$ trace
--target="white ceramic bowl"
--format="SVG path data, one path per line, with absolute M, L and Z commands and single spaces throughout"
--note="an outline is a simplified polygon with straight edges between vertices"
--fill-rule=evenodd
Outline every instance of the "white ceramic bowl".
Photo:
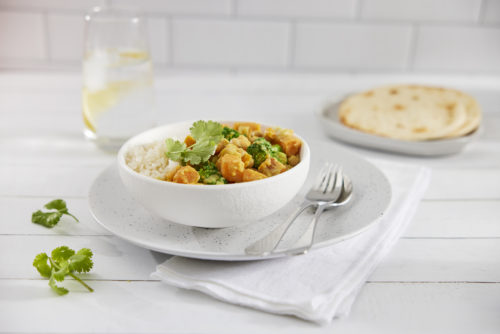
M 299 136 L 302 141 L 302 146 L 300 154 L 301 160 L 299 164 L 284 173 L 261 180 L 242 183 L 219 185 L 198 185 L 180 184 L 158 180 L 140 174 L 131 169 L 125 162 L 125 154 L 134 146 L 153 142 L 171 137 L 183 140 L 188 133 L 193 122 L 181 122 L 162 126 L 146 131 L 131 138 L 123 145 L 118 154 L 118 168 L 121 179 L 126 188 L 135 199 L 145 207 L 155 214 L 167 220 L 186 225 L 213 228 L 219 228 L 245 224 L 256 221 L 274 213 L 285 205 L 296 195 L 304 183 L 308 174 L 310 161 L 310 150 L 308 144 Z M 232 122 L 223 122 L 227 124 Z

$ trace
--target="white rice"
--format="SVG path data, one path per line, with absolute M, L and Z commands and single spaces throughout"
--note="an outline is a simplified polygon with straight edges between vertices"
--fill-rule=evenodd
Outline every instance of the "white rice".
M 127 165 L 135 171 L 143 175 L 159 179 L 164 179 L 167 173 L 178 165 L 178 163 L 173 161 L 169 163 L 169 159 L 165 156 L 166 146 L 165 141 L 159 141 L 133 147 L 126 153 L 125 160 Z

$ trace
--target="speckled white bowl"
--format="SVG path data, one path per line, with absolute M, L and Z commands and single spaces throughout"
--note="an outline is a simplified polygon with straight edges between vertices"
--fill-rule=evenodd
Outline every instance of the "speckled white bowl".
M 132 147 L 172 137 L 182 140 L 188 133 L 193 122 L 181 122 L 162 126 L 146 131 L 131 138 L 123 145 L 118 154 L 118 168 L 120 177 L 126 188 L 135 199 L 153 213 L 167 220 L 186 225 L 211 228 L 217 228 L 241 225 L 256 221 L 272 214 L 287 204 L 298 192 L 304 183 L 308 174 L 310 162 L 310 150 L 308 144 L 299 136 L 302 141 L 302 146 L 300 154 L 301 160 L 299 164 L 287 171 L 278 175 L 261 180 L 243 183 L 220 185 L 188 185 L 162 181 L 139 174 L 130 168 L 125 161 L 125 155 Z

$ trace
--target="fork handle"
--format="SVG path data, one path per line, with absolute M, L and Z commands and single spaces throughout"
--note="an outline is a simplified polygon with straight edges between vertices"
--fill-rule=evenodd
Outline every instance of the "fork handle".
M 245 248 L 245 253 L 249 255 L 258 256 L 264 256 L 269 254 L 274 251 L 276 247 L 297 217 L 305 210 L 310 207 L 318 205 L 315 203 L 304 203 L 286 220 L 280 224 L 271 232 L 262 238 Z
M 299 255 L 307 253 L 312 246 L 313 245 L 316 228 L 319 218 L 322 213 L 328 206 L 327 204 L 322 204 L 317 207 L 315 214 L 313 218 L 309 224 L 307 229 L 300 239 L 296 242 L 295 247 L 287 252 L 287 254 L 292 255 Z

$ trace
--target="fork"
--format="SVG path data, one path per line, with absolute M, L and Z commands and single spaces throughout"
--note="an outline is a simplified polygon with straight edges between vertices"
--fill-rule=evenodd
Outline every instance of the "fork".
M 340 167 L 331 163 L 327 163 L 322 167 L 314 186 L 310 189 L 306 195 L 306 200 L 289 218 L 279 225 L 267 235 L 245 248 L 245 253 L 249 255 L 258 256 L 266 256 L 273 252 L 297 217 L 306 209 L 312 207 L 316 207 L 317 211 L 311 223 L 315 226 L 317 220 L 322 211 L 327 208 L 326 204 L 335 202 L 341 197 L 343 180 L 342 175 L 342 171 Z
M 314 243 L 316 228 L 318 221 L 319 217 L 323 211 L 344 205 L 348 203 L 352 197 L 353 189 L 352 183 L 349 177 L 348 177 L 340 172 L 337 178 L 342 178 L 342 188 L 341 195 L 334 201 L 323 203 L 319 205 L 315 213 L 314 219 L 310 222 L 306 231 L 294 245 L 294 246 L 285 252 L 289 255 L 297 255 L 306 254 L 313 245 Z

